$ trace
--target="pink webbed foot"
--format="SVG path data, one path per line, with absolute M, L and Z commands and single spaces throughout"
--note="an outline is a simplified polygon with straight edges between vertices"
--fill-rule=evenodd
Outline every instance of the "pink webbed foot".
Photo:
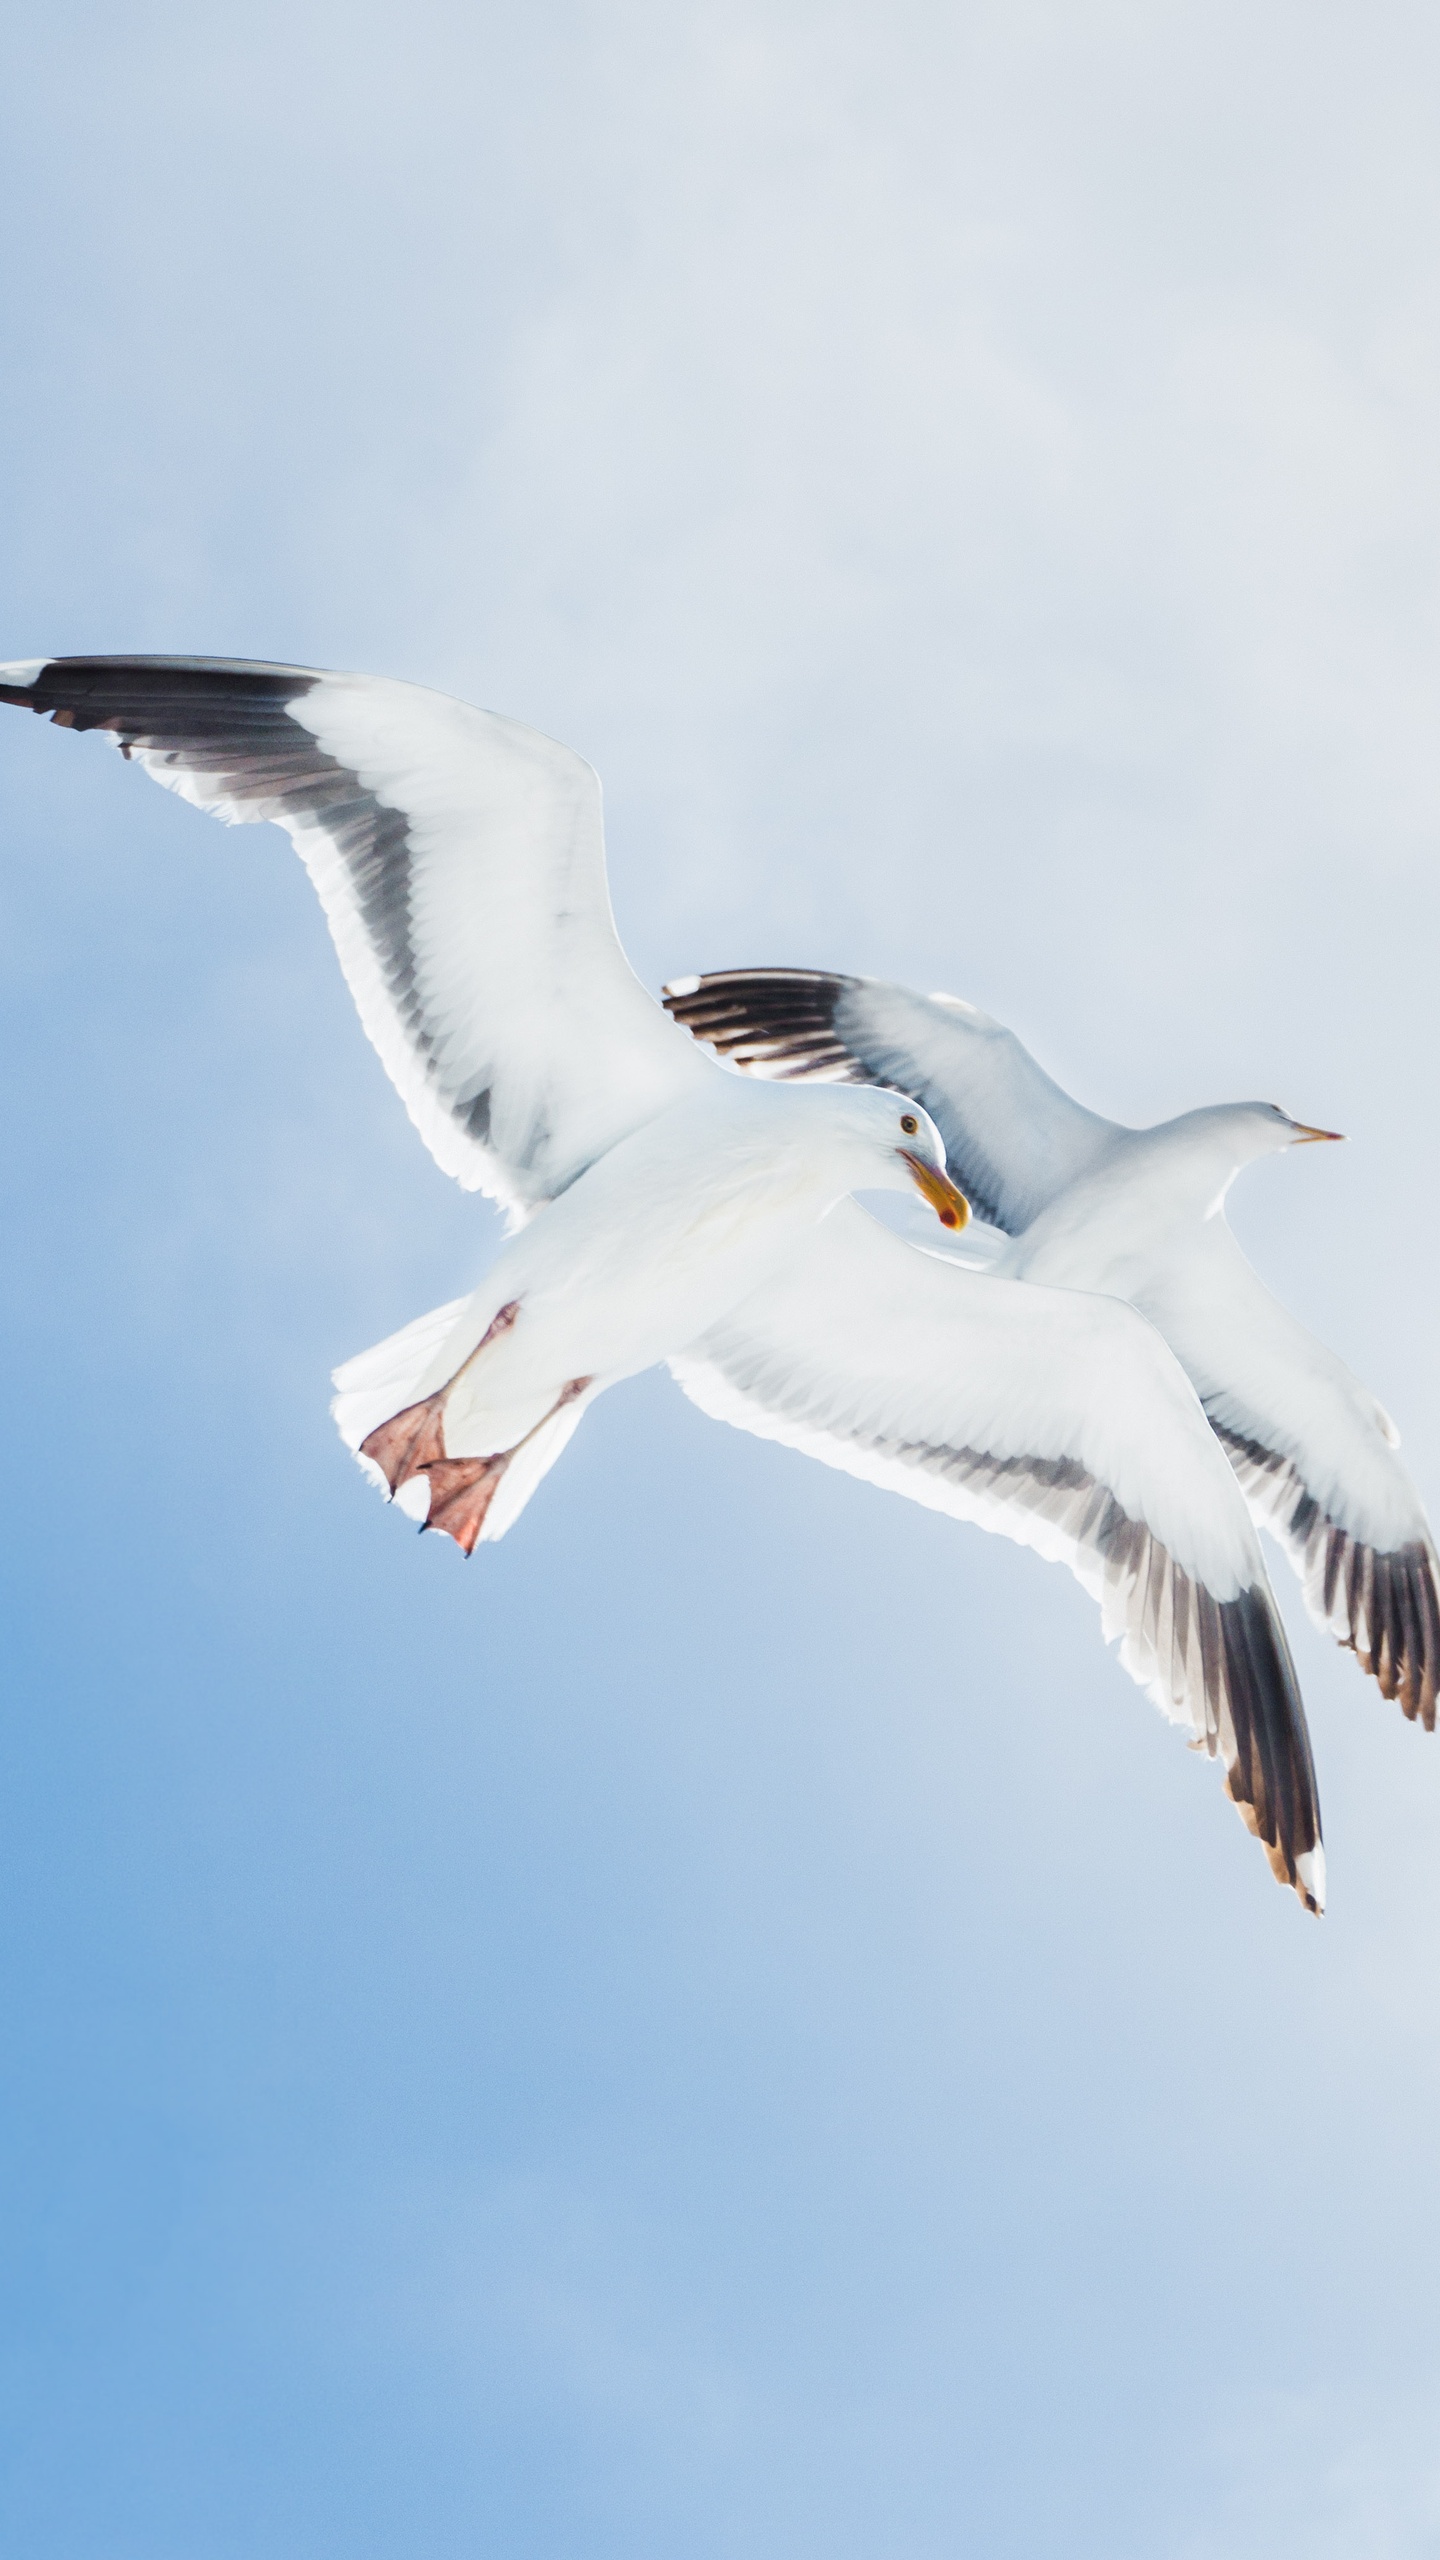
M 446 1457 L 443 1428 L 444 1407 L 449 1393 L 448 1385 L 417 1404 L 407 1407 L 370 1433 L 360 1444 L 361 1453 L 381 1468 L 393 1497 L 407 1481 Z
M 593 1378 L 581 1377 L 569 1381 L 549 1411 L 514 1448 L 477 1458 L 430 1460 L 421 1471 L 428 1476 L 431 1492 L 429 1508 L 421 1529 L 439 1529 L 453 1538 L 467 1556 L 473 1553 L 503 1475 L 514 1457 L 553 1419 L 593 1384 Z
M 510 1462 L 510 1452 L 500 1452 L 481 1458 L 431 1460 L 424 1469 L 430 1484 L 430 1506 L 421 1530 L 439 1530 L 450 1536 L 467 1556 L 473 1553 L 498 1486 Z
M 383 1471 L 392 1499 L 405 1483 L 437 1463 L 448 1462 L 444 1434 L 444 1410 L 453 1387 L 490 1343 L 513 1327 L 520 1308 L 517 1300 L 501 1306 L 480 1342 L 441 1388 L 382 1423 L 360 1443 L 360 1452 Z

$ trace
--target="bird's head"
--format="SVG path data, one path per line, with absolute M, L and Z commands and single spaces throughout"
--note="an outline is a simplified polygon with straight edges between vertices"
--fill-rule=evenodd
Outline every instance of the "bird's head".
M 1158 1146 L 1156 1169 L 1162 1193 L 1167 1185 L 1159 1166 L 1169 1165 L 1169 1195 L 1182 1206 L 1197 1207 L 1206 1218 L 1220 1210 L 1234 1177 L 1247 1165 L 1302 1143 L 1337 1140 L 1341 1134 L 1297 1121 L 1280 1107 L 1267 1102 L 1255 1101 L 1198 1109 L 1147 1134 Z
M 934 1122 L 919 1104 L 896 1092 L 876 1087 L 812 1087 L 825 1094 L 833 1112 L 836 1139 L 845 1163 L 846 1187 L 853 1191 L 881 1190 L 918 1191 L 947 1229 L 956 1234 L 970 1221 L 970 1204 L 947 1174 L 944 1143 Z
M 1234 1136 L 1237 1165 L 1305 1143 L 1342 1141 L 1342 1133 L 1299 1122 L 1276 1104 L 1258 1101 L 1229 1107 L 1224 1117 Z

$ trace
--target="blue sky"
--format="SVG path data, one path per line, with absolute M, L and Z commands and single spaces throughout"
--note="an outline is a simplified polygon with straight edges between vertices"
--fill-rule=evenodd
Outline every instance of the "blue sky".
M 36 2560 L 572 2560 L 1419 2559 L 1440 2549 L 1440 2251 L 1431 2150 L 1440 2086 L 1440 1754 L 1309 1631 L 1281 1578 L 1317 1740 L 1333 1893 L 1322 1927 L 1278 1891 L 1219 1793 L 1103 1652 L 1089 1602 L 1036 1560 L 709 1424 L 657 1376 L 604 1401 L 508 1541 L 470 1565 L 386 1515 L 338 1447 L 325 1411 L 330 1366 L 470 1280 L 496 1230 L 430 1166 L 355 1024 L 306 883 L 282 838 L 210 828 L 101 751 L 17 717 L 0 725 L 6 1703 L 0 1858 L 3 2540 Z M 1440 1503 L 1440 1385 L 1433 1356 L 1440 220 L 1433 15 L 1400 5 L 625 6 L 77 6 L 6 18 L 0 655 L 124 647 L 246 653 L 418 677 L 551 730 L 603 772 L 620 928 L 644 976 L 773 959 L 891 971 L 987 1004 L 1094 1106 L 1132 1120 L 1258 1093 L 1352 1138 L 1249 1176 L 1233 1214 L 1264 1273 L 1395 1411 L 1419 1482 Z

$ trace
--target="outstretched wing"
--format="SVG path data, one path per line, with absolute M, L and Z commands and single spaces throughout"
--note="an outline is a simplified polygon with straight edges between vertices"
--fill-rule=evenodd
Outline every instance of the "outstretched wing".
M 317 889 L 361 1020 L 430 1152 L 465 1188 L 485 1190 L 520 1214 L 563 1190 L 600 1154 L 692 1087 L 707 1068 L 634 978 L 617 939 L 607 892 L 599 779 L 577 755 L 531 729 L 419 687 L 371 677 L 224 660 L 106 656 L 0 666 L 0 700 L 49 714 L 62 727 L 99 730 L 167 787 L 231 823 L 273 819 L 287 830 Z
M 1048 1078 L 1012 1032 L 960 998 L 923 995 L 889 982 L 811 971 L 768 968 L 717 972 L 674 981 L 664 992 L 667 1009 L 696 1039 L 750 1074 L 781 1080 L 843 1080 L 892 1086 L 924 1104 L 942 1133 L 951 1170 L 979 1217 L 1011 1234 L 1023 1231 L 1058 1191 L 1097 1161 L 1116 1134 L 1113 1124 L 1087 1111 Z
M 1067 1565 L 1100 1602 L 1105 1636 L 1118 1639 L 1125 1668 L 1200 1748 L 1223 1757 L 1229 1793 L 1266 1848 L 1274 1872 L 1314 1911 L 1322 1907 L 1324 1866 L 1316 1783 L 1303 1706 L 1252 1523 L 1233 1475 L 1184 1374 L 1156 1331 L 1121 1301 L 972 1274 L 912 1248 L 847 1201 L 829 1215 L 776 1280 L 670 1364 L 683 1387 L 707 1413 L 1015 1540 Z
M 1187 1369 L 1256 1515 L 1284 1547 L 1302 1581 L 1307 1606 L 1317 1623 L 1356 1656 L 1387 1698 L 1397 1698 L 1405 1715 L 1433 1731 L 1440 1678 L 1440 1562 L 1421 1498 L 1400 1460 L 1396 1427 L 1368 1389 L 1266 1289 L 1230 1234 L 1211 1229 L 1212 1256 L 1225 1247 L 1220 1286 L 1211 1260 L 1206 1285 L 1171 1290 L 1146 1308 Z

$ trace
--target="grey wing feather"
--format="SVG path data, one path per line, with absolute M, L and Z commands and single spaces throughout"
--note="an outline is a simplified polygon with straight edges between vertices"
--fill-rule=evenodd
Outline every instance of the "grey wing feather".
M 1255 1515 L 1281 1544 L 1300 1579 L 1309 1613 L 1414 1720 L 1433 1731 L 1440 1683 L 1440 1562 L 1420 1494 L 1403 1465 L 1395 1425 L 1368 1387 L 1265 1288 L 1222 1218 L 1208 1221 L 1205 1261 L 1149 1286 L 1141 1303 L 1186 1367 Z
M 716 972 L 671 983 L 664 1000 L 672 1016 L 718 1056 L 752 1074 L 774 1079 L 868 1082 L 897 1088 L 923 1104 L 942 1133 L 951 1170 L 979 1217 L 1013 1235 L 1022 1232 L 1054 1196 L 1109 1150 L 1116 1126 L 1080 1106 L 1047 1076 L 1012 1032 L 960 998 L 925 997 L 891 982 L 813 971 L 768 968 Z
M 598 778 L 580 757 L 534 730 L 413 685 L 266 663 L 185 658 L 60 658 L 0 668 L 0 700 L 50 715 L 60 727 L 101 731 L 166 787 L 231 823 L 271 819 L 287 829 L 314 882 L 363 1024 L 431 1153 L 464 1187 L 485 1189 L 520 1215 L 567 1187 L 599 1154 L 694 1086 L 702 1062 L 632 975 L 608 907 Z
M 1341 1645 L 1351 1650 L 1387 1699 L 1398 1700 L 1405 1716 L 1433 1732 L 1440 1675 L 1440 1559 L 1427 1529 L 1391 1550 L 1379 1549 L 1340 1524 L 1310 1490 L 1294 1460 L 1212 1417 L 1212 1422 L 1255 1513 L 1284 1548 L 1300 1578 L 1309 1614 Z

